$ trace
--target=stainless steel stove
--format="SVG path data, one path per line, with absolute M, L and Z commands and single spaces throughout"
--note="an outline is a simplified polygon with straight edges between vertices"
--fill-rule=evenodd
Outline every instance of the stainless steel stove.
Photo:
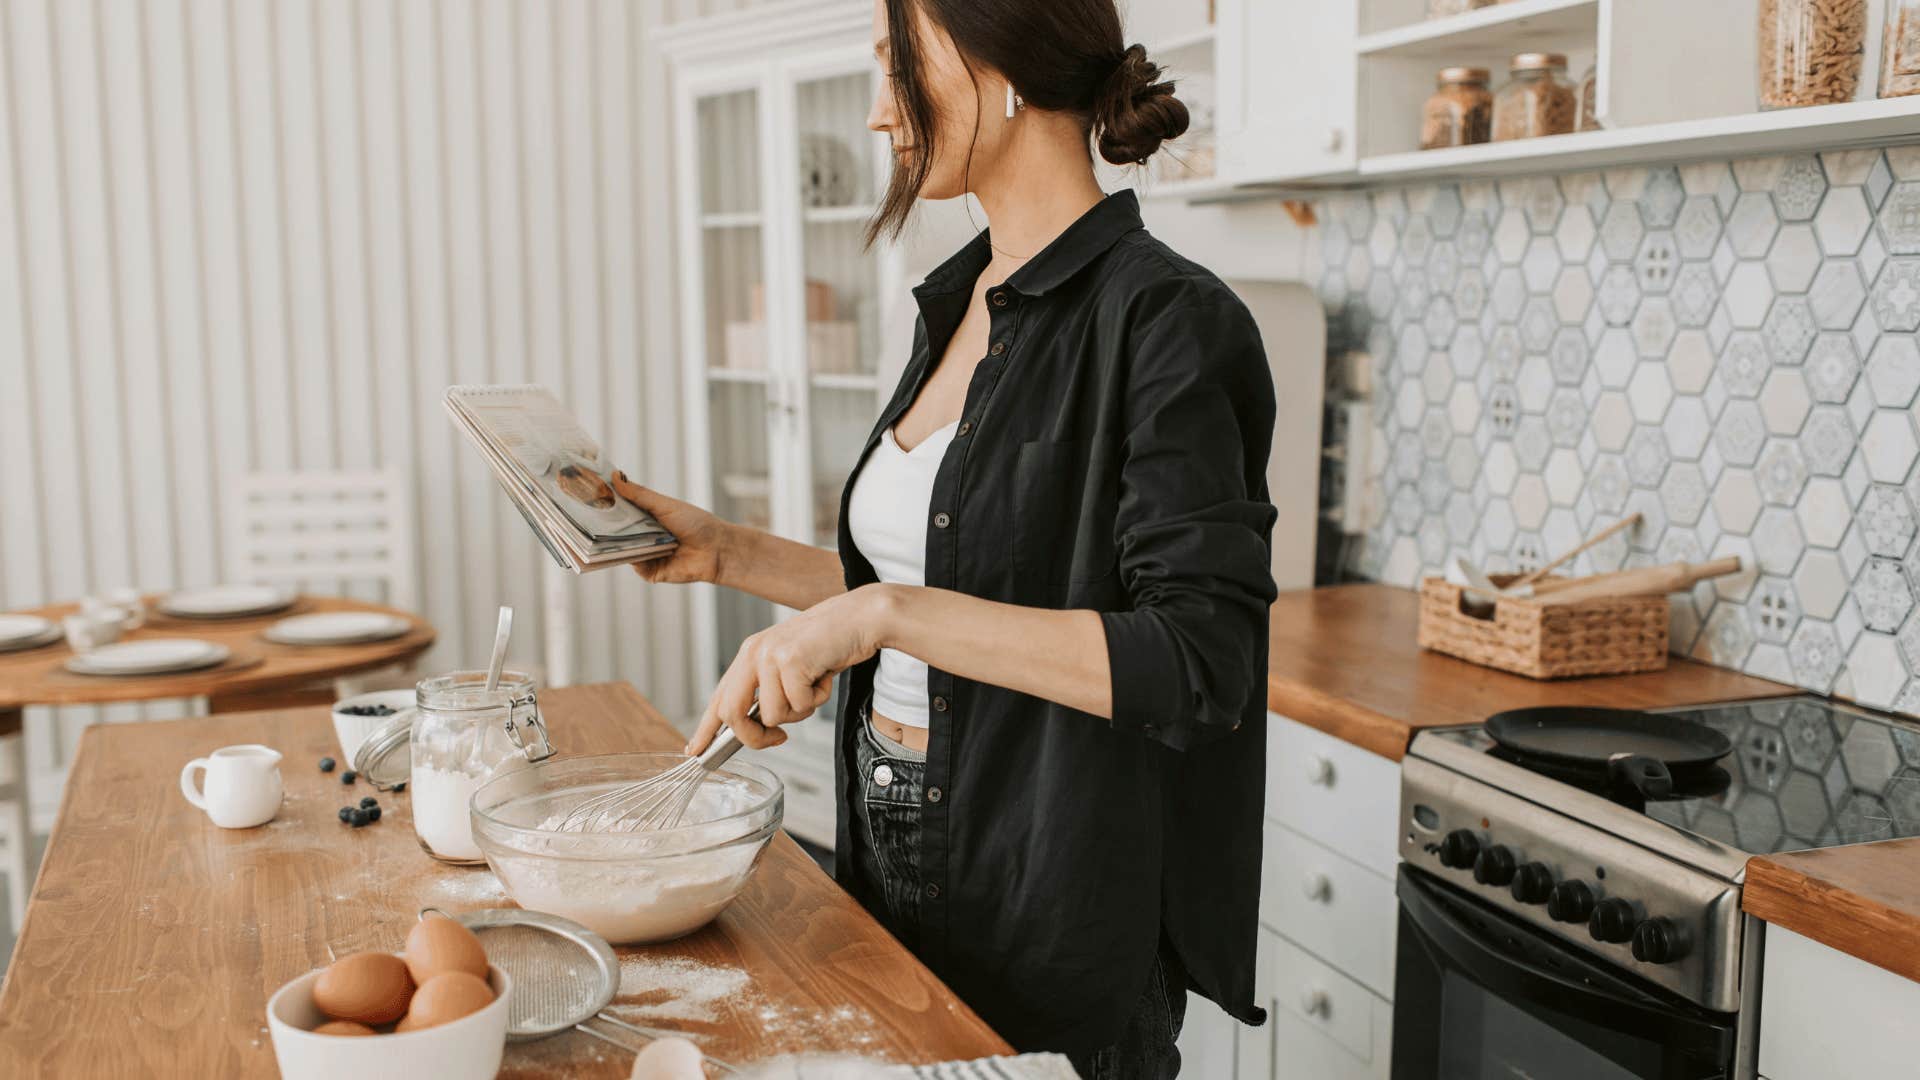
M 1740 912 L 1740 890 L 1750 856 L 1920 835 L 1920 726 L 1810 696 L 1667 711 L 1711 726 L 1729 737 L 1734 751 L 1659 799 L 1592 775 L 1530 762 L 1499 747 L 1480 727 L 1429 730 L 1417 736 L 1403 765 L 1401 806 L 1402 916 L 1396 1009 L 1421 1000 L 1462 1032 L 1484 1029 L 1476 1038 L 1396 1025 L 1395 1078 L 1507 1076 L 1703 1078 L 1752 1075 L 1762 926 Z M 1663 1035 L 1653 1030 L 1659 1016 L 1684 1021 Z

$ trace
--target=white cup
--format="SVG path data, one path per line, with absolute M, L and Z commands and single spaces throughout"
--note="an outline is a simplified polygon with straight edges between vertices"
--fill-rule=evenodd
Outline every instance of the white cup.
M 95 607 L 90 610 L 63 617 L 62 624 L 67 642 L 76 654 L 85 654 L 93 649 L 119 640 L 125 630 L 123 613 L 114 608 Z
M 108 591 L 104 596 L 108 603 L 124 613 L 122 623 L 124 630 L 130 631 L 142 628 L 147 617 L 146 601 L 140 591 L 131 587 L 122 587 Z
M 189 802 L 206 812 L 215 825 L 225 828 L 249 828 L 266 823 L 275 816 L 283 798 L 283 783 L 277 766 L 283 755 L 271 748 L 255 743 L 220 748 L 207 757 L 193 760 L 183 768 L 180 778 L 181 792 Z M 194 787 L 193 774 L 196 769 L 205 771 L 204 792 Z

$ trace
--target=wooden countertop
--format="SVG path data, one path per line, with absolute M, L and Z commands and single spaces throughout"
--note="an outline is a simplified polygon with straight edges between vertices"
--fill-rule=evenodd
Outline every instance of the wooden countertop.
M 374 792 L 317 770 L 318 758 L 340 753 L 325 709 L 304 709 L 86 729 L 70 773 L 63 804 L 0 995 L 0 1075 L 274 1075 L 264 1002 L 277 987 L 345 952 L 399 948 L 418 908 L 428 904 L 455 911 L 510 905 L 489 870 L 443 866 L 423 854 L 413 837 L 408 795 L 379 794 L 384 820 L 356 831 L 336 821 L 337 807 Z M 711 1052 L 734 1063 L 800 1050 L 856 1053 L 914 1063 L 1008 1053 L 1008 1046 L 832 881 L 784 833 L 776 836 L 749 886 L 713 925 L 675 943 L 618 950 L 629 982 L 612 1009 L 630 1021 L 686 1031 Z M 282 751 L 286 798 L 277 819 L 257 829 L 230 831 L 215 827 L 181 798 L 176 777 L 186 761 L 223 745 L 261 741 Z M 676 748 L 684 741 L 637 691 L 623 683 L 547 691 L 541 701 L 557 748 L 568 754 Z M 571 1031 L 541 1042 L 508 1046 L 501 1077 L 627 1076 L 632 1058 Z M 693 981 L 660 978 L 662 964 L 705 973 Z
M 1885 841 L 1760 857 L 1750 860 L 1742 897 L 1742 909 L 1766 922 L 1783 927 L 1912 980 L 1920 981 L 1920 838 Z
M 1268 703 L 1272 710 L 1398 762 L 1416 732 L 1422 728 L 1474 724 L 1501 710 L 1540 705 L 1591 705 L 1647 709 L 1790 695 L 1800 690 L 1728 670 L 1675 658 L 1663 672 L 1544 681 L 1499 672 L 1417 647 L 1418 595 L 1414 591 L 1382 584 L 1356 584 L 1282 593 L 1272 607 Z

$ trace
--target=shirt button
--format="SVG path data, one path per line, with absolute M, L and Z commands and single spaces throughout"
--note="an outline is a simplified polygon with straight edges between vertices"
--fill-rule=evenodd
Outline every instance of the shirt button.
M 940 802 L 943 796 L 942 788 L 936 787 L 932 787 L 927 790 L 926 795 L 927 801 L 931 803 L 936 803 Z
M 924 889 L 925 896 L 930 899 L 937 899 L 940 894 L 940 887 L 936 884 L 932 883 L 928 883 Z
M 943 696 L 935 696 L 932 700 L 932 706 L 936 712 L 947 712 L 949 705 L 947 699 Z
M 991 296 L 991 303 L 996 307 L 1005 307 L 1009 302 L 1009 298 L 1007 293 L 1003 291 L 996 291 Z
M 960 436 L 966 436 L 971 430 L 973 426 L 970 421 L 963 421 L 958 428 L 956 434 Z
M 887 787 L 893 782 L 894 776 L 893 771 L 889 765 L 883 763 L 876 766 L 873 773 L 873 781 L 876 786 L 883 788 Z
M 933 522 L 937 528 L 944 529 L 948 527 L 951 523 L 951 516 L 945 512 L 941 512 L 934 515 Z
M 1004 355 L 1007 350 L 1006 342 L 1002 341 L 993 343 L 990 350 L 991 355 L 996 356 Z

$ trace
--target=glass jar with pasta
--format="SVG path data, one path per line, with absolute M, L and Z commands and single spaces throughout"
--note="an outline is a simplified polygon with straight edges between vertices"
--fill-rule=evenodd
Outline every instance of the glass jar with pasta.
M 1920 93 L 1920 0 L 1887 0 L 1883 30 L 1883 47 L 1878 89 L 1878 97 L 1889 98 Z
M 1494 98 L 1488 88 L 1490 76 L 1487 69 L 1472 67 L 1449 67 L 1439 71 L 1436 78 L 1437 88 L 1423 106 L 1420 145 L 1422 150 L 1482 143 L 1489 141 Z
M 1846 102 L 1855 98 L 1863 65 L 1867 17 L 1867 0 L 1758 0 L 1759 96 L 1762 108 L 1773 109 Z
M 1566 79 L 1567 61 L 1565 55 L 1556 53 L 1523 53 L 1513 56 L 1510 67 L 1512 78 L 1495 96 L 1492 123 L 1492 141 L 1502 141 L 1571 132 L 1574 128 L 1577 110 L 1577 89 Z

